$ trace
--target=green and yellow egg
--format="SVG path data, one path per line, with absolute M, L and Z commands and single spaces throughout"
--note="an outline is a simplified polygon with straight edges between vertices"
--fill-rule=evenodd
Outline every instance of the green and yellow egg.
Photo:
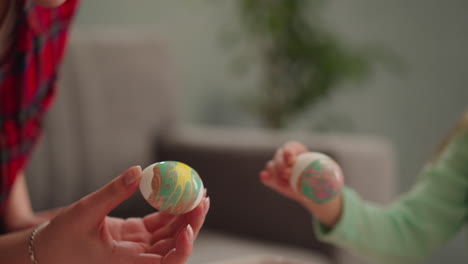
M 174 214 L 183 214 L 189 212 L 198 206 L 202 199 L 204 190 L 203 183 L 198 173 L 191 167 L 181 162 L 173 161 L 162 161 L 151 165 L 144 169 L 140 185 L 140 190 L 144 198 L 148 201 L 150 205 L 159 210 Z

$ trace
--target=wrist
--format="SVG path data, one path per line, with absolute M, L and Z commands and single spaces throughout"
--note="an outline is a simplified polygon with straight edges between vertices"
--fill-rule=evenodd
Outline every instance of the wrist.
M 48 221 L 43 223 L 35 227 L 31 232 L 29 236 L 28 245 L 29 245 L 28 250 L 30 259 L 32 264 L 39 264 L 40 262 L 38 261 L 37 252 L 38 237 L 40 232 L 48 225 Z
M 341 217 L 343 204 L 343 196 L 340 192 L 332 199 L 327 202 L 322 204 L 314 203 L 309 199 L 305 197 L 300 202 L 309 212 L 312 215 L 327 227 L 332 228 L 338 223 Z
M 0 257 L 1 263 L 31 264 L 28 252 L 28 239 L 31 233 L 32 229 L 31 227 L 30 229 L 24 230 L 17 232 L 12 232 L 5 235 L 0 236 Z
M 36 227 L 39 228 L 38 229 L 35 235 L 33 249 L 34 247 L 34 258 L 36 259 L 37 263 L 30 261 L 31 264 L 51 264 L 58 263 L 55 258 L 52 254 L 53 252 L 57 253 L 56 235 L 54 237 L 53 224 L 51 221 L 47 221 Z

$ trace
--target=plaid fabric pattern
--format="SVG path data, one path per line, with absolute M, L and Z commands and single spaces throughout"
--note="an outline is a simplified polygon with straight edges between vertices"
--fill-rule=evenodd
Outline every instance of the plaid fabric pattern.
M 13 184 L 17 175 L 25 166 L 31 153 L 41 134 L 41 124 L 45 114 L 54 99 L 58 68 L 64 54 L 70 24 L 77 5 L 78 0 L 69 0 L 59 7 L 55 8 L 47 8 L 38 6 L 29 0 L 16 0 L 17 7 L 17 13 L 14 31 L 14 38 L 11 46 L 4 57 L 0 59 L 0 219 Z

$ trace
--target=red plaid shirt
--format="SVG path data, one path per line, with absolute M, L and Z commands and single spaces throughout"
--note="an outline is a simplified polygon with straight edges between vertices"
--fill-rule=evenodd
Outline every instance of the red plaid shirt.
M 57 8 L 45 8 L 37 5 L 28 0 L 16 0 L 17 12 L 12 44 L 4 57 L 0 59 L 0 219 L 13 184 L 17 175 L 25 166 L 41 134 L 41 125 L 45 114 L 54 98 L 58 68 L 62 59 L 67 41 L 68 31 L 78 0 L 69 0 Z

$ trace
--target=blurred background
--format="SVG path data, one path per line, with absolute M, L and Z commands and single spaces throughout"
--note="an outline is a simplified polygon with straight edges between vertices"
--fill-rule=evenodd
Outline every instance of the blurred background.
M 468 2 L 461 0 L 442 1 L 432 0 L 405 0 L 293 1 L 297 6 L 289 4 L 268 8 L 263 1 L 233 1 L 207 0 L 197 1 L 143 0 L 135 1 L 115 0 L 111 1 L 83 1 L 75 25 L 74 34 L 91 31 L 147 30 L 154 33 L 164 44 L 174 64 L 174 72 L 178 94 L 178 112 L 181 123 L 202 126 L 217 126 L 237 128 L 261 127 L 281 131 L 308 131 L 312 133 L 339 133 L 355 135 L 374 135 L 385 138 L 395 149 L 397 194 L 408 190 L 416 180 L 418 172 L 443 137 L 468 105 L 468 53 L 466 49 L 468 45 Z M 461 263 L 468 260 L 462 233 L 437 252 L 427 263 Z M 307 93 L 307 87 L 316 87 L 315 93 Z M 279 120 L 273 120 L 278 113 L 286 113 Z M 280 41 L 286 35 L 291 41 Z M 314 69 L 312 75 L 307 69 Z

